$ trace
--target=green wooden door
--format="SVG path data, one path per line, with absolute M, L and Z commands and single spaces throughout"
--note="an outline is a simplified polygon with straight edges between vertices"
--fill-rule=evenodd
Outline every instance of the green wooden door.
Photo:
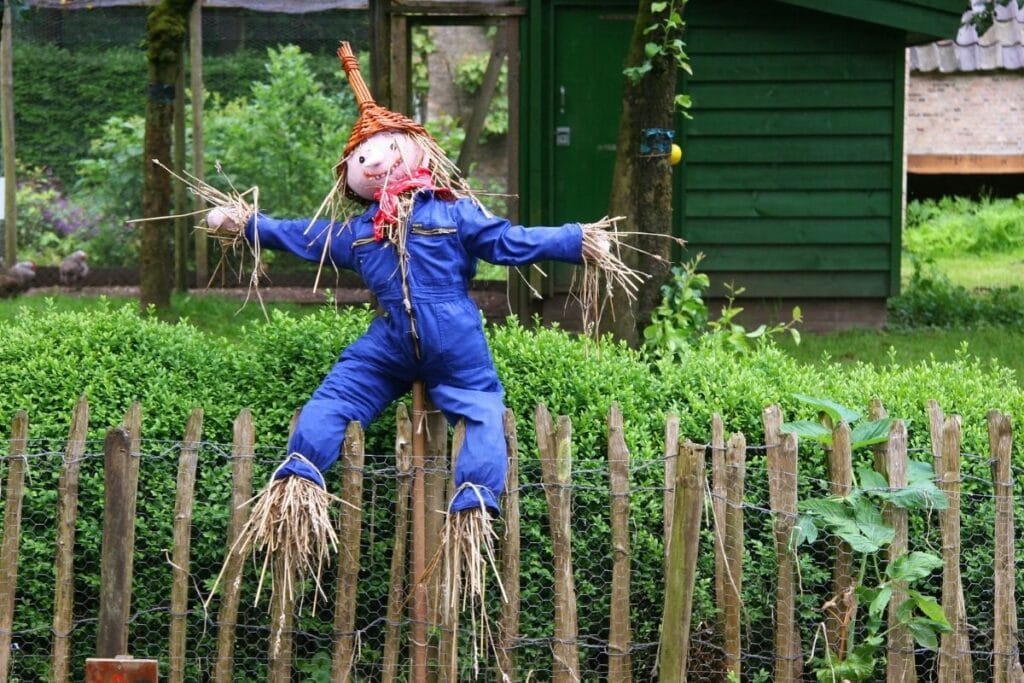
M 551 157 L 552 183 L 548 197 L 548 214 L 554 224 L 594 221 L 607 214 L 621 109 L 622 71 L 635 15 L 612 7 L 605 8 L 564 6 L 555 8 L 553 40 L 553 75 L 549 97 L 553 127 L 548 143 Z M 567 283 L 572 269 L 559 266 L 554 269 L 554 285 L 561 290 Z

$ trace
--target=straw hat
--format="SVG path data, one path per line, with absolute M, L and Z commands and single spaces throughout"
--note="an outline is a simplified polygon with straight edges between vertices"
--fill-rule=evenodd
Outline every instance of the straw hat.
M 357 59 L 348 42 L 342 41 L 337 53 L 359 106 L 360 114 L 353 127 L 341 157 L 334 168 L 339 177 L 345 172 L 348 158 L 355 148 L 375 134 L 389 130 L 408 134 L 418 138 L 430 139 L 430 135 L 423 126 L 404 115 L 387 109 L 375 102 L 361 75 Z

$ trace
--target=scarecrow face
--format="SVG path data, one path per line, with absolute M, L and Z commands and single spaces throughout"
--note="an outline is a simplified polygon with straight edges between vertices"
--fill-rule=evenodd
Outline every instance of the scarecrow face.
M 425 151 L 409 135 L 393 131 L 385 131 L 371 136 L 356 147 L 347 160 L 347 184 L 354 193 L 367 200 L 373 200 L 376 192 L 387 184 L 392 184 L 410 176 L 414 170 L 424 164 Z

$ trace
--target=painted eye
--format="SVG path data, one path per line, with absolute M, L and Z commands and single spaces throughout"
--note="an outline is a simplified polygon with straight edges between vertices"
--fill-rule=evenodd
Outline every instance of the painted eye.
M 358 158 L 358 162 L 361 164 L 365 163 L 365 156 L 359 156 Z
M 392 142 L 390 145 L 390 150 L 394 151 L 395 149 L 396 151 L 397 147 L 396 143 Z

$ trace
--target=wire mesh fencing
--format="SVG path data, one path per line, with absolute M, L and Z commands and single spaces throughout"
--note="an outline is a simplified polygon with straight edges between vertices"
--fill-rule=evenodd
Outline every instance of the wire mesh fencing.
M 767 444 L 666 444 L 667 458 L 628 461 L 626 542 L 616 538 L 615 486 L 605 454 L 573 453 L 560 482 L 546 476 L 543 460 L 552 455 L 533 444 L 519 443 L 504 515 L 497 523 L 500 561 L 487 594 L 495 641 L 476 651 L 471 619 L 464 617 L 454 635 L 437 612 L 437 585 L 428 589 L 427 642 L 418 645 L 411 638 L 417 617 L 410 612 L 411 575 L 395 530 L 408 542 L 408 469 L 392 454 L 367 454 L 357 472 L 338 463 L 327 476 L 335 491 L 349 473 L 362 479 L 358 580 L 354 583 L 353 629 L 338 628 L 336 597 L 343 589 L 331 566 L 322 583 L 325 593 L 313 612 L 313 586 L 304 586 L 291 613 L 285 661 L 274 660 L 274 628 L 258 555 L 242 567 L 237 612 L 229 623 L 222 619 L 223 588 L 211 592 L 231 543 L 230 521 L 239 462 L 252 464 L 251 487 L 259 489 L 284 457 L 283 451 L 239 449 L 239 444 L 136 439 L 138 478 L 131 556 L 130 606 L 123 626 L 130 655 L 159 660 L 162 674 L 174 669 L 179 680 L 331 680 L 340 641 L 348 644 L 346 667 L 352 680 L 415 680 L 413 647 L 424 646 L 427 665 L 441 680 L 478 678 L 524 680 L 609 680 L 613 670 L 642 680 L 654 677 L 674 646 L 663 636 L 667 581 L 677 571 L 664 539 L 673 539 L 675 497 L 700 492 L 700 527 L 693 541 L 694 570 L 684 578 L 689 590 L 684 665 L 690 680 L 723 680 L 730 669 L 744 680 L 798 680 L 860 657 L 871 666 L 859 680 L 882 680 L 895 660 L 908 660 L 919 680 L 947 680 L 955 666 L 967 666 L 977 681 L 1019 671 L 1018 620 L 1012 595 L 1022 589 L 1013 554 L 1023 535 L 1011 522 L 1022 514 L 1021 469 L 998 454 L 959 453 L 960 476 L 947 477 L 950 451 L 907 449 L 908 485 L 876 487 L 871 475 L 894 442 L 855 452 L 846 500 L 877 497 L 875 508 L 854 505 L 852 519 L 864 542 L 843 548 L 844 535 L 814 511 L 835 492 L 836 481 L 821 464 L 831 453 L 808 443 L 800 447 L 798 470 L 787 470 L 782 446 L 792 438 L 767 438 Z M 70 650 L 67 680 L 82 680 L 85 657 L 94 655 L 102 636 L 103 569 L 105 509 L 111 505 L 104 463 L 109 457 L 110 441 L 30 440 L 5 444 L 0 470 L 3 479 L 4 551 L 15 543 L 14 583 L 0 583 L 0 620 L 10 605 L 9 681 L 52 680 L 58 643 Z M 61 514 L 72 465 L 77 465 L 70 620 L 57 627 L 58 559 L 68 543 Z M 179 476 L 184 453 L 195 454 L 195 486 L 190 507 L 188 565 L 176 565 Z M 447 431 L 430 449 L 423 475 L 444 489 L 451 473 Z M 891 573 L 902 561 L 888 554 L 901 525 L 906 529 L 904 556 L 939 558 L 909 576 Z M 696 488 L 677 488 L 676 466 L 695 453 L 706 463 Z M 568 503 L 570 547 L 558 548 L 552 494 L 560 491 Z M 950 628 L 925 629 L 921 604 L 939 604 Z M 913 598 L 902 617 L 877 601 L 887 590 Z M 185 609 L 175 605 L 171 591 L 176 569 L 188 576 Z M 176 621 L 184 626 L 183 658 L 173 663 L 169 636 Z M 894 506 L 896 491 L 925 491 L 932 499 Z M 623 613 L 613 596 L 627 594 L 625 638 L 611 626 Z M 573 601 L 569 615 L 561 567 L 567 551 Z M 443 519 L 443 503 L 427 505 L 429 534 Z M 955 543 L 946 523 L 957 509 L 959 556 L 948 556 Z M 779 504 L 779 486 L 790 486 L 796 511 Z M 778 640 L 785 624 L 792 624 L 794 642 L 787 647 Z M 497 583 L 516 603 L 512 620 Z M 840 583 L 845 556 L 853 579 Z M 891 633 L 908 630 L 909 639 L 893 642 Z M 514 559 L 503 551 L 518 546 Z

